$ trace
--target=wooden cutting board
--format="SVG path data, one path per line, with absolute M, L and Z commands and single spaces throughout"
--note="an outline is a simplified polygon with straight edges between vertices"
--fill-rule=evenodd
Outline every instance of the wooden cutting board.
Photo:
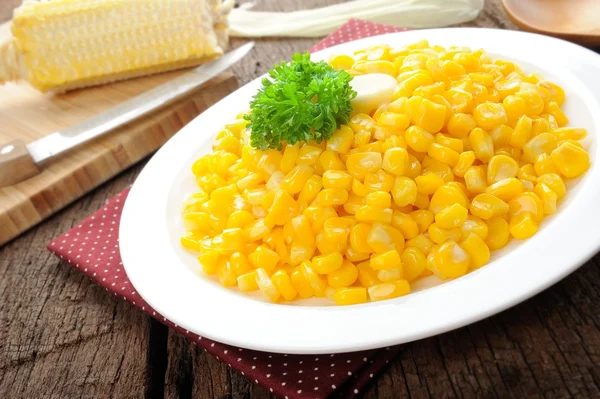
M 207 108 L 237 88 L 238 84 L 235 76 L 229 73 L 222 73 L 202 87 L 176 103 L 59 156 L 45 164 L 40 174 L 18 184 L 0 189 L 0 246 L 148 155 L 155 151 L 186 124 Z M 85 89 L 59 95 L 42 94 L 24 83 L 0 86 L 0 145 L 15 139 L 21 139 L 27 143 L 82 121 L 111 107 L 175 77 L 183 72 L 173 72 L 120 82 L 100 87 Z M 0 25 L 0 34 L 4 29 Z

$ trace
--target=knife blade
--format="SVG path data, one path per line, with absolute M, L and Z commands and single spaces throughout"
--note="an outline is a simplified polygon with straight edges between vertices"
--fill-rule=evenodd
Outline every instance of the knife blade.
M 53 133 L 26 145 L 26 149 L 35 163 L 38 164 L 88 141 L 93 139 L 175 101 L 228 68 L 245 56 L 255 46 L 253 41 L 225 54 L 216 60 L 189 71 L 172 80 L 147 91 L 112 108 L 75 125 L 58 132 Z

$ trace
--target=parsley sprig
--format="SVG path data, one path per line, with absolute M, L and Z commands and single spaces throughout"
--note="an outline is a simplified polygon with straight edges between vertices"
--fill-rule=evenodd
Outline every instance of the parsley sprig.
M 349 83 L 352 78 L 347 72 L 335 70 L 325 62 L 312 62 L 308 53 L 301 54 L 296 53 L 289 64 L 285 62 L 274 66 L 269 73 L 269 78 L 263 79 L 261 88 L 250 103 L 252 111 L 244 117 L 251 122 L 247 125 L 251 130 L 251 146 L 265 150 L 269 148 L 282 149 L 282 143 L 292 144 L 314 140 L 319 143 L 330 138 L 339 125 L 347 123 L 352 110 L 351 101 L 356 95 Z

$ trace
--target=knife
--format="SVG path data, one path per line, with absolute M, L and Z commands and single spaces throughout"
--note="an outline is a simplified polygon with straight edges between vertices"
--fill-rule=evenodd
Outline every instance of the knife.
M 227 53 L 216 60 L 185 73 L 172 80 L 147 91 L 95 116 L 75 125 L 58 132 L 53 133 L 36 141 L 26 144 L 19 140 L 0 146 L 0 187 L 11 185 L 24 180 L 38 173 L 40 164 L 51 158 L 113 130 L 177 100 L 186 94 L 203 84 L 241 59 L 253 48 L 255 42 L 251 42 Z

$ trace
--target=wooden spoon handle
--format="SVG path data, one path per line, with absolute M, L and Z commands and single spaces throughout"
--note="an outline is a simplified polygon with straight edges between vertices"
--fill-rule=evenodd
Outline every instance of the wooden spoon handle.
M 15 140 L 0 146 L 0 188 L 20 182 L 30 177 L 39 173 L 39 169 L 27 149 L 24 142 L 20 140 Z

